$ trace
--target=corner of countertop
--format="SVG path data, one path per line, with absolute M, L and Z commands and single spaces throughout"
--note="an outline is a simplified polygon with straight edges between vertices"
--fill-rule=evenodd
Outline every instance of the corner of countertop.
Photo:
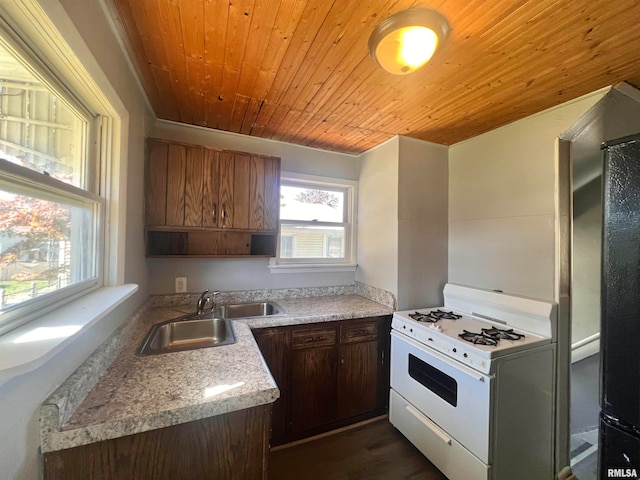
M 138 310 L 128 317 L 104 343 L 76 369 L 74 373 L 44 401 L 40 408 L 40 433 L 43 452 L 56 450 L 58 442 L 57 438 L 73 414 L 122 350 L 138 323 L 145 314 L 158 308 L 178 308 L 194 304 L 199 294 L 179 294 L 177 295 L 152 295 Z M 298 298 L 333 296 L 356 295 L 379 304 L 393 311 L 397 305 L 395 296 L 390 292 L 358 282 L 351 285 L 330 287 L 311 287 L 292 289 L 275 289 L 234 292 L 222 292 L 220 301 L 253 301 L 259 298 L 265 300 L 273 300 L 285 297 Z M 261 392 L 263 396 L 260 401 L 268 403 L 279 396 L 278 387 Z
M 149 302 L 145 302 L 116 329 L 60 386 L 44 401 L 40 408 L 40 421 L 42 442 L 46 431 L 60 430 L 110 365 L 128 340 L 130 334 L 140 318 L 149 309 Z

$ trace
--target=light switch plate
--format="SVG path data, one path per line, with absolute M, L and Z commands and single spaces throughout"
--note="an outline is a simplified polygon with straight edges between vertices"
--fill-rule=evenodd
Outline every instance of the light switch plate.
M 175 277 L 175 293 L 186 293 L 187 291 L 187 277 Z

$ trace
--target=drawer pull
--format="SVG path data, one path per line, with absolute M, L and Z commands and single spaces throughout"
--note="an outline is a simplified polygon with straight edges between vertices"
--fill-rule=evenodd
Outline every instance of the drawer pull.
M 357 330 L 353 331 L 353 336 L 365 336 L 369 335 L 369 332 L 367 330 L 361 329 L 363 330 Z
M 305 338 L 305 343 L 317 342 L 326 340 L 328 338 L 324 336 L 320 336 L 318 337 L 310 337 L 306 339 Z
M 406 405 L 406 410 L 430 430 L 447 445 L 451 445 L 451 438 L 438 426 L 411 405 Z

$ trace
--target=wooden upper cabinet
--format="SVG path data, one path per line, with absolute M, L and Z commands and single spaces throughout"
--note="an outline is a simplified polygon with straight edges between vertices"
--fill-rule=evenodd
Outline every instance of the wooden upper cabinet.
M 279 209 L 280 158 L 219 150 L 198 146 L 188 145 L 161 140 L 150 139 L 148 143 L 148 154 L 146 200 L 146 223 L 148 228 L 159 227 L 205 228 L 210 229 L 276 233 L 278 229 Z

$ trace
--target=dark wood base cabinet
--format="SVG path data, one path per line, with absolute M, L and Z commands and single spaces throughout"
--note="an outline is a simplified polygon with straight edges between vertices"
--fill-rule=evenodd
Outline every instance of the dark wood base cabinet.
M 100 480 L 115 479 L 155 480 L 164 479 L 186 480 L 215 479 L 251 480 L 268 478 L 268 442 L 271 405 L 264 405 L 204 419 L 119 438 L 44 454 L 44 480 Z
M 392 316 L 383 316 L 351 320 L 285 327 L 277 327 L 253 330 L 254 335 L 282 395 L 273 405 L 271 447 L 334 429 L 385 413 L 388 405 L 390 324 Z

